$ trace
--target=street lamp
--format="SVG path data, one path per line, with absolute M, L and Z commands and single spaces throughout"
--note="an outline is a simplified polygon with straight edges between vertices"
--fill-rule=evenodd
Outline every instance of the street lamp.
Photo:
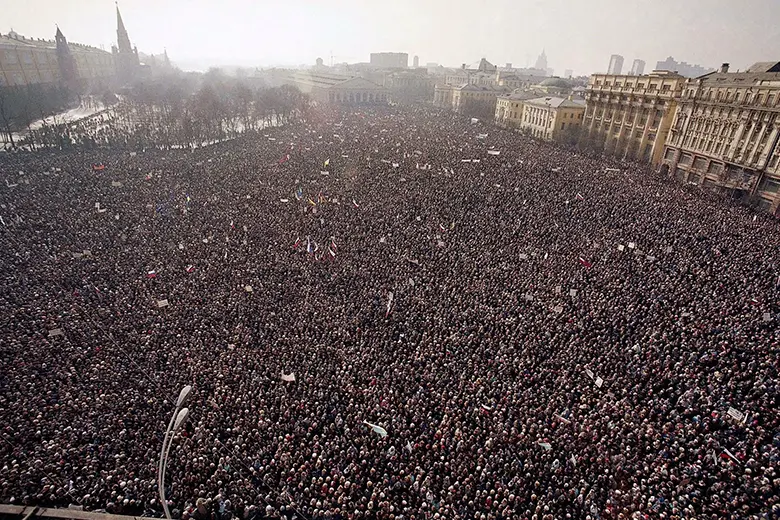
M 158 490 L 165 516 L 169 520 L 171 519 L 170 514 L 165 496 L 164 480 L 168 457 L 172 442 L 175 434 L 186 419 L 188 414 L 188 408 L 182 406 L 188 397 L 192 390 L 192 386 L 187 384 L 181 391 L 177 400 L 175 409 L 170 421 L 164 437 L 158 467 Z

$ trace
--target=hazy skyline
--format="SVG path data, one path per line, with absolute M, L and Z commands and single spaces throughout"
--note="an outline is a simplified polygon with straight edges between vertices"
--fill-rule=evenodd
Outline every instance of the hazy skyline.
M 543 48 L 556 75 L 570 68 L 578 75 L 606 71 L 611 53 L 625 56 L 625 73 L 635 57 L 647 61 L 646 73 L 669 55 L 680 61 L 715 67 L 727 61 L 735 71 L 758 61 L 780 60 L 780 3 L 776 0 L 688 0 L 684 2 L 665 0 L 593 0 L 586 4 L 567 0 L 491 0 L 465 3 L 449 0 L 396 0 L 384 3 L 350 0 L 269 2 L 264 0 L 124 0 L 118 4 L 132 42 L 142 53 L 159 54 L 166 48 L 172 61 L 185 69 L 204 70 L 210 66 L 260 66 L 313 64 L 317 56 L 329 63 L 331 51 L 335 62 L 366 62 L 371 52 L 403 52 L 420 57 L 420 63 L 435 62 L 448 66 L 471 65 L 483 57 L 500 66 L 510 61 L 515 67 L 532 66 Z M 57 23 L 69 41 L 110 48 L 116 40 L 115 3 L 111 0 L 0 0 L 0 32 L 7 33 L 11 28 L 27 37 L 53 39 Z

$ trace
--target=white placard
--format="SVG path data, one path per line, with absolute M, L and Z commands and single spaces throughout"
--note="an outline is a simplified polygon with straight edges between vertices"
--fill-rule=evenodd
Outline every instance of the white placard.
M 64 334 L 63 330 L 60 328 L 55 328 L 57 329 L 52 329 L 48 331 L 48 337 L 50 337 L 63 336 Z
M 636 246 L 637 245 L 633 242 L 629 242 L 628 245 L 628 246 L 630 249 L 634 249 Z
M 745 414 L 739 411 L 732 407 L 729 407 L 727 413 L 733 418 L 738 421 L 742 421 L 745 417 Z
M 572 297 L 576 297 L 578 293 L 579 292 L 575 289 L 570 289 L 569 294 Z
M 597 387 L 601 388 L 603 384 L 603 380 L 602 378 L 597 376 L 595 380 L 595 383 Z
M 162 299 L 164 300 L 158 300 L 157 303 L 157 307 L 159 308 L 163 308 L 169 306 L 169 303 L 167 299 Z
M 619 244 L 617 248 L 618 248 L 618 250 L 622 252 L 623 251 L 625 250 L 625 246 L 621 244 Z

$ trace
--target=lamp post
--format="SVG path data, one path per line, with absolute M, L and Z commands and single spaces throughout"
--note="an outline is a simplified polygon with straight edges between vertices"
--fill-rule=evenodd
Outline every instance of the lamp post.
M 181 391 L 177 400 L 175 409 L 170 421 L 164 437 L 158 465 L 158 487 L 159 495 L 166 519 L 171 519 L 165 496 L 164 480 L 168 457 L 171 445 L 175 434 L 186 419 L 188 412 L 188 408 L 182 406 L 188 397 L 192 390 L 192 386 L 187 384 Z

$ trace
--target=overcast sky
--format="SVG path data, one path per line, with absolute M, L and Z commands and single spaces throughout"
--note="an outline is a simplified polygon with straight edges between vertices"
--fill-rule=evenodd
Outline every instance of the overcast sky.
M 397 51 L 419 56 L 421 65 L 431 61 L 450 66 L 475 63 L 483 57 L 498 65 L 532 66 L 543 47 L 556 74 L 572 68 L 577 75 L 605 71 L 612 53 L 625 56 L 624 72 L 635 57 L 647 61 L 647 72 L 670 54 L 680 61 L 715 67 L 724 61 L 741 70 L 756 61 L 780 60 L 780 0 L 534 0 L 121 0 L 119 6 L 132 43 L 143 53 L 157 53 L 166 48 L 171 59 L 183 69 L 204 70 L 212 65 L 261 66 L 311 64 L 320 56 L 329 64 L 331 52 L 336 62 L 368 61 L 370 52 Z M 114 0 L 0 0 L 0 33 L 12 29 L 25 36 L 53 38 L 56 22 L 69 40 L 108 48 L 117 40 Z

